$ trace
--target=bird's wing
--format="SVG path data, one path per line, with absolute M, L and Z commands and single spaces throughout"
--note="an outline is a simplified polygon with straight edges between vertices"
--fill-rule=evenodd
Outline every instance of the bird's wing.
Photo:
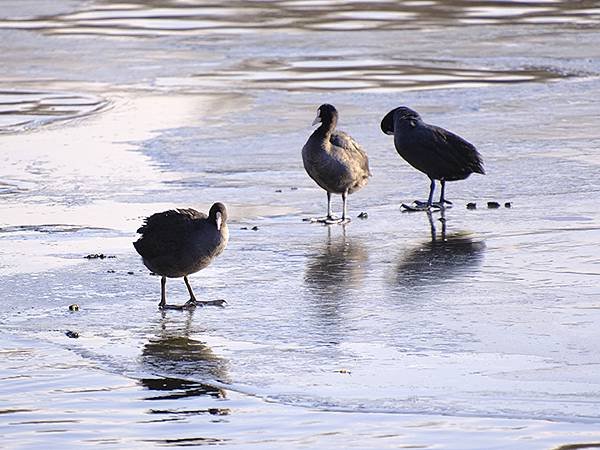
M 184 238 L 197 220 L 208 218 L 205 214 L 190 208 L 191 209 L 177 209 L 154 214 L 145 219 L 144 224 L 136 231 L 142 235 L 140 239 L 133 244 L 140 254 L 146 258 L 151 258 L 171 252 L 185 244 Z
M 466 176 L 473 172 L 484 174 L 485 173 L 481 156 L 473 145 L 459 136 L 443 128 L 431 125 L 426 125 L 418 128 L 421 135 L 418 141 L 427 148 L 428 153 L 436 156 L 428 161 L 433 167 L 432 173 L 436 173 L 447 179 Z
M 351 136 L 344 132 L 335 130 L 331 136 L 330 141 L 333 146 L 338 148 L 347 155 L 348 159 L 358 161 L 361 169 L 369 175 L 371 175 L 369 167 L 368 157 L 366 153 L 358 143 Z

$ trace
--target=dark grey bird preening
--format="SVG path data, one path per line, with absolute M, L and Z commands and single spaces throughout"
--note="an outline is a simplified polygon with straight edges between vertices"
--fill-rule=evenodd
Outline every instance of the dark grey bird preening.
M 459 136 L 443 128 L 425 123 L 417 112 L 407 107 L 399 107 L 386 114 L 381 123 L 381 128 L 384 133 L 394 136 L 395 147 L 400 156 L 416 169 L 426 174 L 431 179 L 429 196 L 427 202 L 415 201 L 416 207 L 403 205 L 406 209 L 428 209 L 433 206 L 443 208 L 446 203 L 451 204 L 445 197 L 445 181 L 453 181 L 466 179 L 471 173 L 485 174 L 482 158 L 474 146 Z M 433 197 L 435 186 L 435 180 L 439 180 L 441 185 L 440 199 L 438 203 L 433 203 Z
M 303 164 L 309 176 L 322 188 L 327 192 L 327 217 L 310 220 L 331 224 L 338 223 L 342 224 L 350 221 L 347 214 L 347 196 L 367 185 L 370 174 L 367 154 L 353 138 L 344 132 L 336 130 L 338 118 L 338 113 L 335 107 L 329 104 L 323 104 L 318 108 L 316 117 L 312 124 L 321 124 L 311 135 L 302 149 Z M 343 211 L 341 220 L 332 216 L 331 205 L 331 194 L 341 194 L 343 201 Z
M 142 257 L 144 265 L 151 271 L 161 276 L 161 298 L 158 308 L 165 309 L 192 309 L 199 305 L 222 305 L 224 301 L 201 302 L 196 299 L 193 292 L 187 276 L 208 266 L 216 256 L 222 253 L 228 242 L 227 212 L 225 206 L 221 203 L 216 203 L 211 206 L 208 216 L 193 209 L 175 209 L 154 214 L 145 219 L 144 225 L 136 231 L 143 235 L 133 244 L 136 250 Z M 166 277 L 171 278 L 183 277 L 191 299 L 183 305 L 166 305 Z

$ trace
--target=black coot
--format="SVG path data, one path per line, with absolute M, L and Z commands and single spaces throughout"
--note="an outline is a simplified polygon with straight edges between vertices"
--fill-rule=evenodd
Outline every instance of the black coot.
M 397 152 L 411 165 L 428 176 L 431 180 L 429 196 L 427 202 L 414 201 L 415 206 L 402 205 L 409 209 L 428 209 L 433 206 L 443 208 L 445 203 L 452 204 L 444 198 L 446 181 L 453 181 L 466 179 L 471 173 L 485 174 L 482 158 L 474 146 L 459 136 L 442 128 L 425 123 L 417 112 L 406 107 L 399 107 L 386 114 L 381 123 L 381 128 L 384 133 L 394 136 L 394 142 Z M 439 180 L 441 184 L 441 191 L 439 203 L 433 203 L 433 197 L 435 186 L 435 180 Z
M 161 298 L 158 308 L 165 309 L 192 309 L 199 305 L 212 304 L 223 304 L 225 301 L 199 302 L 194 295 L 187 276 L 208 266 L 214 258 L 224 251 L 228 241 L 227 212 L 225 206 L 221 203 L 214 203 L 210 209 L 208 216 L 193 209 L 177 209 L 154 214 L 145 219 L 144 225 L 136 231 L 143 235 L 133 244 L 136 250 L 142 257 L 144 265 L 151 271 L 161 276 Z M 166 277 L 173 278 L 183 277 L 191 299 L 182 306 L 166 305 Z

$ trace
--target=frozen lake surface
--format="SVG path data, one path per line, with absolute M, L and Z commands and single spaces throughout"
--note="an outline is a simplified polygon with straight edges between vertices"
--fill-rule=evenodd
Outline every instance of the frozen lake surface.
M 600 214 L 597 207 L 600 191 L 600 10 L 595 2 L 504 2 L 450 1 L 378 2 L 294 1 L 207 3 L 176 1 L 8 1 L 0 14 L 3 66 L 0 76 L 0 294 L 4 304 L 0 316 L 0 435 L 6 448 L 140 448 L 217 445 L 227 448 L 309 448 L 580 449 L 600 447 Z M 145 215 L 177 206 L 205 210 L 216 200 L 227 204 L 230 214 L 230 247 L 208 268 L 190 278 L 199 298 L 228 300 L 227 308 L 204 308 L 194 312 L 158 311 L 160 279 L 149 274 L 131 244 Z M 446 186 L 454 207 L 442 213 L 402 213 L 399 204 L 427 196 L 429 180 L 398 157 L 389 138 L 378 127 L 383 115 L 400 104 L 414 108 L 429 122 L 448 128 L 477 145 L 488 173 Z M 366 187 L 348 198 L 352 222 L 345 227 L 308 224 L 301 219 L 325 213 L 326 195 L 304 173 L 300 153 L 318 106 L 327 101 L 340 110 L 340 128 L 350 132 L 368 152 L 373 176 Z M 167 290 L 173 304 L 188 300 L 183 280 L 168 280 Z M 85 255 L 101 253 L 111 257 L 86 260 Z M 487 201 L 499 201 L 500 209 L 487 209 Z M 477 202 L 477 210 L 466 210 L 467 202 Z

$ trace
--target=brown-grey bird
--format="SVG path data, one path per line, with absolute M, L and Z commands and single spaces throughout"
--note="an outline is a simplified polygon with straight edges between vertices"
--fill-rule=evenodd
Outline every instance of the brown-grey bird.
M 329 104 L 323 104 L 318 108 L 316 117 L 312 124 L 321 124 L 311 135 L 302 149 L 303 164 L 309 176 L 322 188 L 327 192 L 327 217 L 310 220 L 331 224 L 343 224 L 350 221 L 347 212 L 347 196 L 365 186 L 371 174 L 367 155 L 358 143 L 349 135 L 336 129 L 338 118 L 338 112 L 335 107 Z M 343 211 L 341 220 L 332 216 L 331 205 L 331 194 L 341 194 L 343 202 Z
M 170 210 L 154 214 L 145 219 L 144 224 L 136 231 L 142 235 L 133 245 L 137 252 L 141 255 L 144 265 L 151 271 L 161 276 L 161 299 L 159 305 L 159 309 L 191 309 L 209 304 L 216 305 L 223 305 L 223 300 L 203 302 L 197 300 L 187 277 L 192 274 L 208 266 L 216 256 L 222 253 L 228 242 L 227 212 L 225 206 L 221 203 L 216 203 L 211 206 L 208 216 L 191 208 Z M 183 305 L 166 305 L 166 278 L 178 278 L 183 277 L 190 296 L 190 300 Z

